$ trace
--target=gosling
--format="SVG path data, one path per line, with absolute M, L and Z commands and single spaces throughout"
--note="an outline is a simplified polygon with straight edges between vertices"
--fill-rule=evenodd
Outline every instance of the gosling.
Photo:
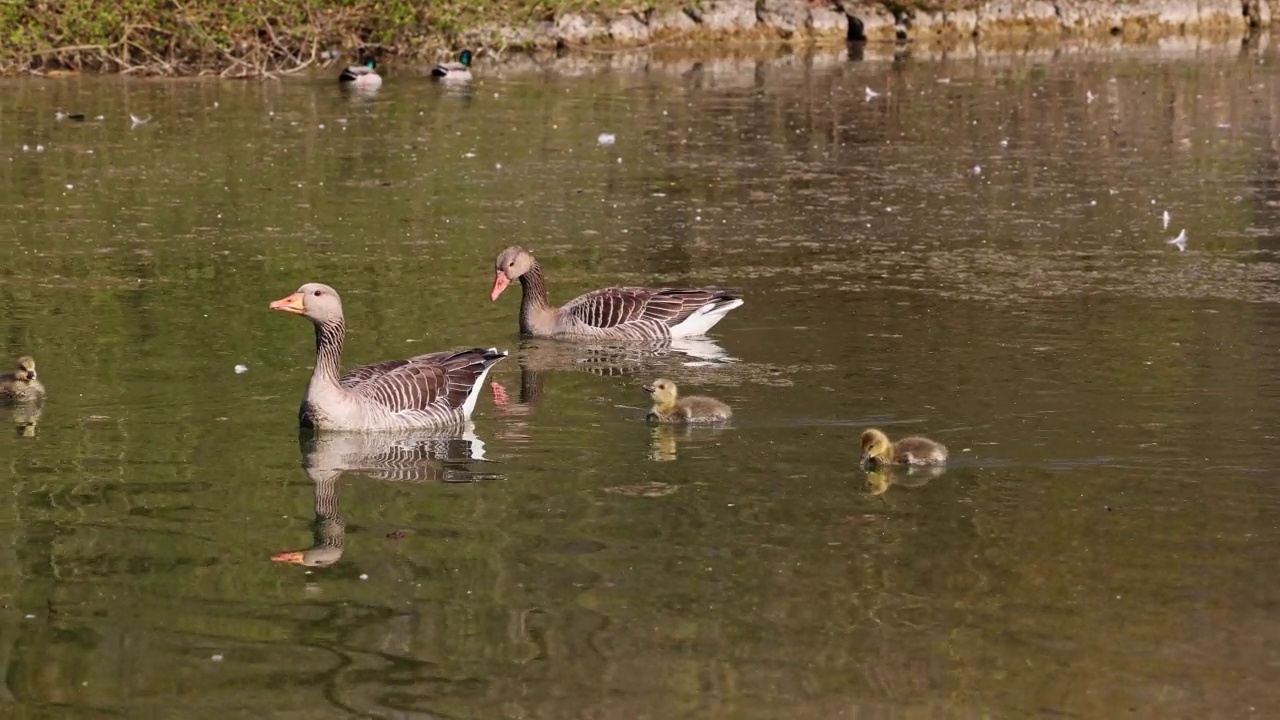
M 41 400 L 45 397 L 45 387 L 37 378 L 36 366 L 33 358 L 29 356 L 23 356 L 18 359 L 15 372 L 0 375 L 0 399 L 9 400 L 16 402 L 33 402 Z
M 886 434 L 878 429 L 865 430 L 861 437 L 862 463 L 874 466 L 883 465 L 940 465 L 946 462 L 948 454 L 945 446 L 927 438 L 915 436 L 904 438 L 892 444 Z
M 729 406 L 718 400 L 709 397 L 693 396 L 678 399 L 678 390 L 675 383 L 666 379 L 658 379 L 651 384 L 643 386 L 643 390 L 649 394 L 654 403 L 647 416 L 648 421 L 673 424 L 712 423 L 725 422 L 731 418 L 732 412 Z

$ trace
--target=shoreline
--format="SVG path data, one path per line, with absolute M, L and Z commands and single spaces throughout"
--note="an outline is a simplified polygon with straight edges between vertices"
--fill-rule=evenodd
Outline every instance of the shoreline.
M 361 54 L 372 54 L 384 62 L 413 65 L 451 57 L 452 48 L 471 47 L 487 64 L 519 64 L 549 55 L 653 52 L 722 53 L 736 45 L 829 46 L 848 44 L 850 57 L 889 52 L 934 52 L 941 48 L 1015 49 L 1021 46 L 1156 45 L 1174 40 L 1242 41 L 1254 34 L 1268 35 L 1273 22 L 1280 22 L 1280 0 L 1133 0 L 1121 3 L 1105 0 L 702 0 L 690 6 L 651 0 L 644 10 L 613 10 L 573 11 L 535 22 L 471 22 L 459 27 L 401 24 L 393 42 L 375 42 L 324 14 L 326 0 L 301 0 L 294 18 L 263 15 L 242 25 L 239 35 L 229 29 L 215 37 L 187 15 L 172 19 L 174 28 L 138 24 L 124 18 L 118 34 L 50 47 L 8 48 L 9 57 L 0 56 L 0 75 L 52 75 L 87 72 L 172 76 L 271 77 L 353 62 Z M 370 19 L 353 15 L 345 20 L 365 29 Z M 342 55 L 340 62 L 323 59 L 338 48 Z M 921 6 L 937 1 L 947 6 L 936 10 Z

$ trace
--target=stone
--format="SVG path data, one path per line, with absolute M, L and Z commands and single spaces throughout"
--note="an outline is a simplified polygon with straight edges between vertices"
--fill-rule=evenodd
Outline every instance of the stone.
M 896 33 L 896 19 L 883 4 L 858 0 L 836 0 L 836 4 L 846 15 L 848 26 L 848 39 L 852 41 L 893 39 Z
M 681 9 L 672 9 L 655 13 L 649 18 L 648 29 L 651 38 L 674 37 L 674 36 L 687 37 L 697 28 L 698 24 L 688 13 Z
M 609 36 L 617 43 L 625 45 L 634 45 L 649 42 L 650 34 L 649 26 L 635 16 L 628 14 L 614 18 L 609 24 L 608 28 Z
M 810 7 L 806 25 L 810 34 L 816 37 L 838 37 L 842 39 L 847 37 L 849 22 L 848 16 L 843 11 L 833 6 L 825 5 L 817 5 Z
M 558 41 L 572 45 L 587 44 L 593 41 L 607 37 L 609 32 L 608 26 L 597 16 L 584 14 L 571 13 L 559 16 L 555 20 L 555 35 Z
M 700 20 L 705 29 L 719 33 L 740 33 L 754 29 L 758 21 L 754 0 L 710 0 L 706 5 L 695 11 L 695 18 Z
M 772 29 L 785 39 L 791 37 L 805 28 L 809 13 L 808 3 L 804 0 L 761 0 L 758 6 L 756 14 L 759 22 Z

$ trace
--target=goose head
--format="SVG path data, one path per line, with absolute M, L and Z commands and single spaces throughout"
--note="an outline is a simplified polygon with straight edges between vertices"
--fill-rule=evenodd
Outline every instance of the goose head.
M 532 268 L 534 263 L 532 255 L 521 247 L 513 246 L 506 249 L 498 255 L 495 261 L 495 280 L 491 295 L 491 301 L 496 301 L 497 297 L 504 291 L 511 281 L 518 279 Z
M 643 390 L 648 393 L 655 404 L 661 407 L 669 407 L 676 402 L 678 391 L 675 383 L 665 378 L 660 378 L 651 383 L 641 387 Z
M 334 289 L 321 283 L 309 283 L 302 285 L 295 293 L 271 303 L 268 308 L 305 316 L 316 324 L 342 321 L 343 315 L 340 297 Z
M 872 428 L 864 431 L 861 437 L 861 445 L 862 451 L 861 460 L 864 464 L 870 461 L 889 462 L 892 454 L 892 445 L 886 434 L 880 430 Z
M 32 381 L 37 379 L 36 366 L 34 359 L 29 356 L 23 356 L 18 358 L 14 378 L 20 380 Z

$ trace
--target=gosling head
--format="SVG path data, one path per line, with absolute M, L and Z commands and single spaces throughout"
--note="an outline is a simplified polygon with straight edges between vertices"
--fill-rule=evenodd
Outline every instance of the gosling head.
M 29 356 L 23 356 L 17 359 L 16 371 L 14 375 L 16 379 L 31 381 L 37 379 L 36 365 L 34 359 Z
M 861 462 L 888 462 L 891 456 L 892 446 L 890 441 L 886 434 L 875 428 L 864 431 L 861 437 L 861 445 L 862 449 Z
M 519 246 L 512 246 L 500 253 L 495 261 L 495 280 L 491 294 L 491 301 L 495 301 L 511 282 L 517 279 L 531 269 L 534 263 L 532 255 Z
M 675 403 L 677 396 L 677 387 L 675 383 L 664 378 L 660 378 L 649 384 L 642 386 L 643 390 L 648 393 L 655 404 L 661 406 L 669 406 Z
M 317 324 L 342 321 L 343 316 L 342 307 L 340 298 L 334 289 L 326 285 L 318 283 L 308 283 L 301 286 L 296 292 L 269 305 L 270 309 L 302 315 Z

